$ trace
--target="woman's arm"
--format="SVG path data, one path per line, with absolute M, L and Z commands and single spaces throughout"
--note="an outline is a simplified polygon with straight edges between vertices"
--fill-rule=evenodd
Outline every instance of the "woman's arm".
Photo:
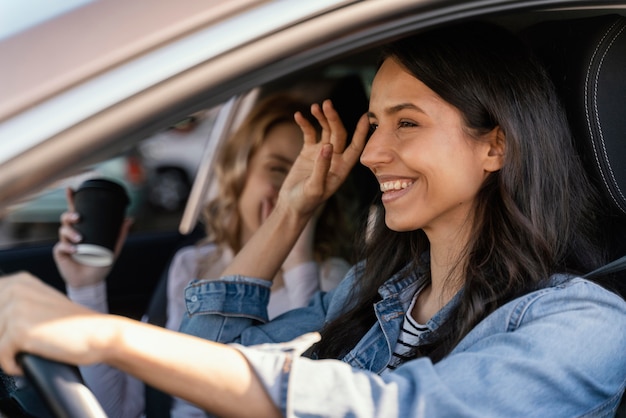
M 79 365 L 106 363 L 134 376 L 159 389 L 190 401 L 217 415 L 251 417 L 280 415 L 261 383 L 242 354 L 234 348 L 178 333 L 122 317 L 98 313 L 73 303 L 62 294 L 26 273 L 20 273 L 0 279 L 0 365 L 8 374 L 22 374 L 15 360 L 17 352 L 28 352 L 66 363 Z

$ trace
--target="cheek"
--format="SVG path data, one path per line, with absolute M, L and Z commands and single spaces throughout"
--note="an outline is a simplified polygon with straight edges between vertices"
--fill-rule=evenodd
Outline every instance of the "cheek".
M 461 160 L 455 164 L 456 169 L 447 170 L 446 175 L 442 177 L 440 184 L 438 186 L 438 190 L 448 195 L 449 199 L 456 200 L 460 203 L 466 202 L 474 199 L 478 192 L 484 181 L 485 175 L 484 171 L 471 164 L 464 164 Z
M 275 196 L 279 191 L 286 176 L 281 173 L 272 173 L 259 180 L 257 187 L 267 196 Z
M 246 187 L 243 191 L 238 201 L 237 206 L 240 214 L 244 219 L 248 217 L 252 207 L 255 206 L 254 202 L 258 200 L 256 198 L 252 188 Z
M 277 196 L 279 188 L 274 185 L 274 182 L 267 178 L 262 176 L 256 176 L 248 179 L 241 197 L 242 200 L 245 200 L 247 205 L 255 204 L 260 205 L 262 200 L 267 199 L 271 199 Z

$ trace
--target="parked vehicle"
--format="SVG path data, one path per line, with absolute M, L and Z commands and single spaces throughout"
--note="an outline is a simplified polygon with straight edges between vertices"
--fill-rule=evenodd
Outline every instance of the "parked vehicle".
M 155 289 L 174 251 L 190 239 L 186 236 L 197 227 L 197 216 L 210 188 L 213 158 L 233 125 L 263 92 L 298 87 L 302 92 L 316 91 L 302 86 L 346 74 L 370 74 L 377 65 L 377 48 L 383 43 L 417 31 L 464 20 L 487 20 L 524 34 L 539 24 L 557 29 L 560 22 L 614 14 L 626 20 L 626 0 L 599 1 L 563 0 L 463 0 L 327 0 L 305 1 L 273 0 L 204 1 L 186 0 L 171 2 L 101 0 L 82 3 L 68 10 L 51 10 L 50 17 L 0 36 L 2 64 L 0 112 L 0 212 L 16 204 L 12 220 L 52 219 L 59 213 L 60 195 L 43 195 L 25 203 L 46 187 L 110 159 L 127 164 L 123 151 L 138 146 L 151 174 L 149 200 L 155 205 L 171 212 L 185 206 L 178 228 L 161 229 L 156 221 L 153 229 L 132 232 L 108 280 L 110 312 L 140 318 L 149 307 Z M 617 32 L 615 48 L 601 57 L 613 81 L 610 88 L 594 91 L 603 97 L 588 97 L 591 111 L 601 124 L 590 128 L 581 124 L 594 122 L 583 114 L 569 113 L 576 132 L 603 133 L 598 150 L 586 145 L 584 135 L 578 137 L 585 160 L 597 175 L 596 159 L 612 169 L 612 177 L 597 181 L 599 193 L 608 196 L 607 205 L 615 214 L 615 222 L 606 228 L 615 258 L 625 253 L 626 209 L 625 117 L 615 117 L 626 109 L 626 79 L 624 35 Z M 48 413 L 32 392 L 8 387 L 4 396 L 0 390 L 0 410 L 11 417 L 14 399 L 36 416 L 96 416 L 77 408 L 85 390 L 65 392 L 52 380 L 37 383 L 49 405 L 63 405 Z M 61 290 L 64 286 L 52 259 L 51 242 L 12 246 L 0 251 L 0 269 L 5 272 L 27 270 Z M 213 108 L 216 117 L 202 119 L 191 133 L 168 127 Z M 594 37 L 571 36 L 573 52 Z M 42 375 L 56 377 L 69 369 L 43 369 Z M 574 108 L 577 98 L 565 92 L 562 97 Z M 179 158 L 178 153 L 188 146 L 192 151 Z M 575 74 L 582 90 L 586 79 Z M 607 75 L 598 71 L 598 80 Z M 618 416 L 626 416 L 624 406 Z M 541 36 L 554 36 L 553 30 Z
M 189 116 L 163 131 L 158 133 L 139 145 L 139 151 L 147 171 L 147 200 L 152 207 L 169 212 L 182 211 L 187 199 L 213 125 L 216 112 L 203 111 Z

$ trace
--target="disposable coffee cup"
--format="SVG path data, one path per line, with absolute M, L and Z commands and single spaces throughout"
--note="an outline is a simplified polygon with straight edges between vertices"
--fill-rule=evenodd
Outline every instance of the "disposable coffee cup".
M 130 202 L 129 198 L 124 187 L 118 183 L 110 180 L 98 178 L 84 181 L 74 193 L 74 201 L 75 209 L 79 216 L 79 220 L 75 225 L 75 229 L 82 235 L 82 240 L 76 247 L 76 252 L 72 255 L 75 260 L 84 265 L 102 267 L 112 265 L 114 258 L 114 250 L 125 216 L 126 208 Z

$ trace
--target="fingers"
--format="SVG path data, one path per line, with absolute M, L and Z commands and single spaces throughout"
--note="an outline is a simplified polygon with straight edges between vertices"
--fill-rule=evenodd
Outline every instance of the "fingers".
M 343 123 L 339 115 L 333 107 L 331 100 L 325 100 L 322 105 L 323 111 L 330 129 L 330 143 L 333 144 L 334 153 L 340 153 L 344 151 L 347 135 L 347 133 Z
M 0 282 L 0 366 L 9 374 L 20 374 L 21 370 L 15 359 L 17 352 L 29 352 L 60 361 L 81 364 L 92 362 L 94 345 L 90 341 L 93 329 L 100 328 L 91 320 L 96 314 L 88 309 L 73 303 L 61 292 L 28 273 L 18 273 L 3 278 Z M 94 362 L 102 359 L 97 357 Z M 100 330 L 95 334 L 101 335 Z
M 59 238 L 61 242 L 79 243 L 82 239 L 82 237 L 74 227 L 74 225 L 79 221 L 79 215 L 75 212 L 64 212 L 61 216 L 61 225 L 59 229 Z
M 10 375 L 21 375 L 23 373 L 15 358 L 16 355 L 20 349 L 18 343 L 23 337 L 21 333 L 22 328 L 18 326 L 17 328 L 10 325 L 19 319 L 23 318 L 24 314 L 16 303 L 20 300 L 24 292 L 30 292 L 35 291 L 38 284 L 36 279 L 28 273 L 20 272 L 2 278 L 0 281 L 0 366 L 4 372 Z
M 313 125 L 299 112 L 294 113 L 294 119 L 300 128 L 303 133 L 304 139 L 304 144 L 307 145 L 315 144 L 317 141 L 317 132 Z
M 82 241 L 82 237 L 73 226 L 78 220 L 78 214 L 74 212 L 66 212 L 61 215 L 61 225 L 58 232 L 59 236 L 59 241 L 53 246 L 53 257 L 58 261 L 76 252 L 75 245 Z
M 333 143 L 334 152 L 339 153 L 343 152 L 347 137 L 347 132 L 341 119 L 334 107 L 331 100 L 328 99 L 323 101 L 322 106 L 316 103 L 311 105 L 311 113 L 319 123 L 322 131 L 320 143 Z M 304 135 L 304 140 L 305 144 L 313 144 L 317 142 L 317 134 L 314 126 L 299 112 L 295 112 L 294 119 L 301 129 Z M 369 124 L 367 124 L 365 134 L 369 129 Z
M 326 179 L 331 166 L 333 150 L 333 144 L 323 144 L 317 157 L 308 183 L 308 189 L 311 196 L 323 198 L 326 190 Z
M 365 146 L 370 127 L 368 118 L 366 114 L 362 115 L 357 124 L 352 140 L 350 144 L 344 153 L 344 158 L 353 164 L 358 160 Z
M 8 339 L 3 337 L 4 338 L 0 338 L 0 368 L 8 375 L 15 376 L 19 376 L 23 375 L 23 371 L 19 366 L 16 360 L 17 350 L 15 346 L 9 341 L 4 341 Z
M 316 103 L 311 106 L 311 114 L 316 118 L 322 129 L 321 138 L 321 143 L 330 143 L 331 135 L 330 131 L 331 127 L 327 119 L 327 118 L 319 104 Z
M 313 141 L 314 135 L 314 129 L 312 124 L 306 120 L 302 114 L 297 113 L 294 117 L 305 136 L 305 143 L 300 155 L 293 168 L 287 181 L 295 184 L 296 172 L 300 173 L 301 180 L 306 179 L 306 183 L 302 183 L 306 196 L 314 201 L 320 202 L 335 192 L 348 175 L 353 166 L 357 162 L 364 147 L 369 129 L 369 121 L 365 115 L 359 120 L 350 146 L 346 147 L 347 133 L 339 115 L 330 100 L 325 100 L 322 105 L 316 104 L 311 105 L 311 113 L 320 125 L 322 131 L 319 143 Z
M 331 100 L 325 100 L 321 107 L 317 104 L 311 105 L 311 113 L 318 121 L 322 129 L 321 139 L 320 143 L 331 143 L 334 148 L 334 152 L 339 153 L 343 152 L 345 145 L 347 133 L 341 119 L 332 104 Z

